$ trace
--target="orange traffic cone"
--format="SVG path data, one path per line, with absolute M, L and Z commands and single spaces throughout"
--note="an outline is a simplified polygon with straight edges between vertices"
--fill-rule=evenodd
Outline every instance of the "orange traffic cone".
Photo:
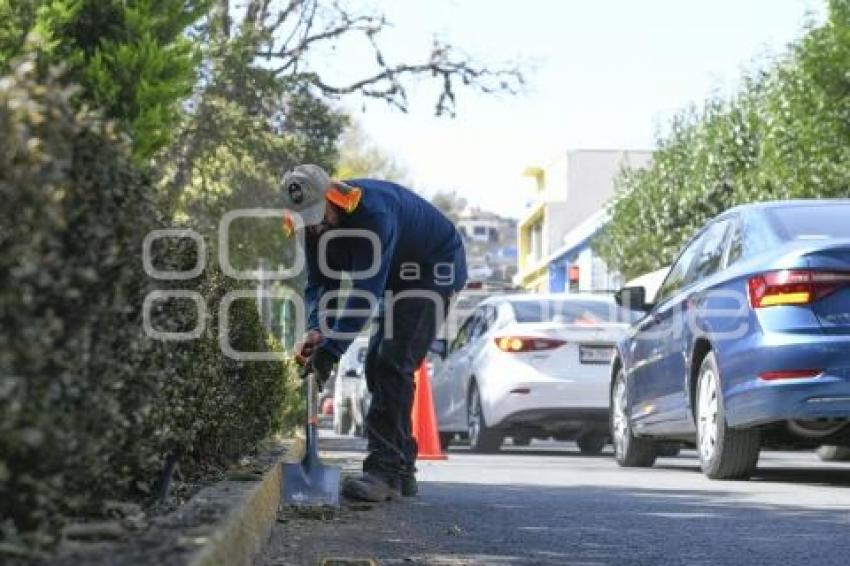
M 412 410 L 412 434 L 418 445 L 418 460 L 443 460 L 448 458 L 441 450 L 433 401 L 427 363 L 423 362 L 415 373 L 415 392 Z

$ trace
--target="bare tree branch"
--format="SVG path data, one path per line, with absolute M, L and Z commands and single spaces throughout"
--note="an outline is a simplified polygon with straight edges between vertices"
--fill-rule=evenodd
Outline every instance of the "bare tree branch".
M 445 42 L 435 39 L 430 54 L 420 63 L 391 63 L 379 44 L 379 37 L 390 25 L 383 14 L 357 13 L 337 0 L 289 0 L 274 18 L 268 14 L 268 0 L 251 0 L 247 14 L 261 29 L 258 33 L 257 55 L 275 63 L 272 69 L 277 76 L 311 86 L 325 96 L 334 97 L 356 94 L 383 101 L 402 111 L 408 111 L 408 96 L 406 85 L 410 79 L 420 76 L 433 78 L 441 86 L 435 105 L 435 114 L 455 116 L 458 86 L 470 88 L 488 94 L 519 94 L 526 85 L 521 70 L 515 66 L 493 68 L 476 62 Z M 374 69 L 364 72 L 364 77 L 347 84 L 332 84 L 310 68 L 310 56 L 318 47 L 349 38 L 359 38 L 368 43 L 374 54 Z
M 274 35 L 287 20 L 297 11 L 299 19 L 297 23 L 293 26 L 293 29 L 289 37 L 285 40 L 284 44 L 288 44 L 297 33 L 298 30 L 304 21 L 306 12 L 305 5 L 309 4 L 313 5 L 309 12 L 315 14 L 317 0 L 290 0 L 286 8 L 282 10 L 271 24 L 267 26 L 267 30 L 270 43 L 268 49 L 270 53 L 274 47 Z
M 352 17 L 336 4 L 338 21 L 333 21 L 315 33 L 311 33 L 316 22 L 317 1 L 309 0 L 310 7 L 309 11 L 301 9 L 300 13 L 301 19 L 292 29 L 288 37 L 278 45 L 269 45 L 267 50 L 258 54 L 269 59 L 273 58 L 283 60 L 282 64 L 275 69 L 276 74 L 284 74 L 292 69 L 315 44 L 337 39 L 349 34 L 359 32 L 364 34 L 368 37 L 382 30 L 388 24 L 383 16 L 379 17 L 365 15 Z M 290 46 L 297 35 L 298 42 Z
M 301 33 L 301 45 L 306 45 L 309 40 L 319 5 L 317 1 L 313 0 L 310 5 L 309 12 L 305 10 L 302 11 L 299 24 L 303 24 L 303 30 Z M 297 72 L 297 66 L 301 60 L 300 53 L 290 58 L 293 63 L 292 68 L 293 73 Z M 285 42 L 280 51 L 284 51 L 298 30 L 297 26 L 293 31 L 292 35 Z M 287 57 L 283 53 L 281 57 Z
M 402 80 L 410 76 L 428 74 L 442 82 L 442 90 L 438 98 L 435 108 L 436 115 L 453 114 L 456 102 L 455 82 L 459 81 L 463 86 L 471 87 L 488 94 L 518 94 L 524 86 L 524 79 L 521 72 L 517 69 L 492 70 L 486 67 L 475 65 L 466 58 L 453 59 L 450 47 L 435 40 L 429 60 L 419 64 L 403 64 L 388 66 L 384 61 L 379 49 L 375 46 L 377 57 L 381 70 L 373 75 L 347 85 L 330 85 L 314 74 L 304 78 L 326 95 L 335 96 L 357 93 L 382 100 L 403 111 L 407 111 L 407 93 Z

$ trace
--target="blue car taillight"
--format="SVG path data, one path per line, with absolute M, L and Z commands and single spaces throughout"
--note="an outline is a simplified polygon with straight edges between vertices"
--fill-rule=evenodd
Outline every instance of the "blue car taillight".
M 832 293 L 843 286 L 850 284 L 850 273 L 804 270 L 783 270 L 760 274 L 749 279 L 748 286 L 750 305 L 756 309 L 774 306 L 807 305 Z

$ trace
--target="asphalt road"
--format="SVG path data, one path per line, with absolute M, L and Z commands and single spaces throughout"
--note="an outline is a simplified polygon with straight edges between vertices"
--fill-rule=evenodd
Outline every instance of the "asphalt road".
M 850 464 L 823 464 L 812 453 L 763 452 L 757 477 L 745 482 L 712 482 L 701 475 L 694 451 L 686 451 L 676 458 L 660 459 L 653 469 L 620 469 L 609 455 L 584 458 L 570 443 L 536 443 L 527 448 L 507 448 L 497 455 L 475 455 L 460 447 L 451 449 L 448 461 L 420 463 L 420 497 L 376 506 L 347 506 L 330 520 L 284 512 L 260 565 L 320 564 L 324 558 L 371 559 L 378 564 L 814 564 L 850 564 Z M 347 461 L 350 469 L 362 445 L 350 439 L 325 438 L 321 444 L 334 449 L 327 455 Z

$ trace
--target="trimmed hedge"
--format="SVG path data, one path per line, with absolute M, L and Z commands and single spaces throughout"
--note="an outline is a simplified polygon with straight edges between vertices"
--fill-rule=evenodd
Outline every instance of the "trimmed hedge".
M 69 101 L 75 92 L 56 75 L 40 76 L 31 62 L 20 63 L 11 75 L 0 80 L 0 430 L 0 539 L 15 538 L 24 532 L 59 526 L 66 516 L 98 515 L 109 500 L 152 498 L 177 461 L 182 478 L 192 479 L 236 459 L 281 426 L 292 368 L 282 363 L 239 362 L 222 356 L 218 346 L 218 305 L 221 297 L 236 285 L 210 264 L 196 280 L 173 282 L 172 287 L 199 291 L 206 300 L 210 317 L 200 340 L 163 342 L 147 338 L 142 327 L 142 301 L 150 290 L 170 287 L 147 277 L 141 261 L 142 240 L 149 231 L 164 226 L 150 181 L 131 163 L 128 146 L 107 122 L 88 112 L 75 110 Z M 274 348 L 259 321 L 253 301 L 236 301 L 231 310 L 231 341 L 237 349 L 263 351 Z M 194 304 L 183 299 L 157 302 L 151 316 L 156 329 L 187 330 L 197 322 Z M 157 269 L 184 269 L 195 263 L 195 248 L 188 240 L 163 240 L 153 248 Z

